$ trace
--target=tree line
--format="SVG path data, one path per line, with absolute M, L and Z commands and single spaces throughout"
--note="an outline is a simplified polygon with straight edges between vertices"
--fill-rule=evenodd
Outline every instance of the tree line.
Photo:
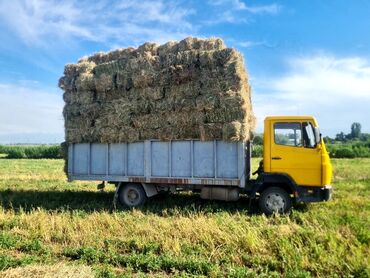
M 328 136 L 324 137 L 325 142 L 328 143 L 344 142 L 357 141 L 361 141 L 365 142 L 370 140 L 370 134 L 368 133 L 362 133 L 361 129 L 362 127 L 360 123 L 356 122 L 354 122 L 353 124 L 352 122 L 350 133 L 346 134 L 343 131 L 337 134 L 336 134 L 335 138 L 331 138 Z

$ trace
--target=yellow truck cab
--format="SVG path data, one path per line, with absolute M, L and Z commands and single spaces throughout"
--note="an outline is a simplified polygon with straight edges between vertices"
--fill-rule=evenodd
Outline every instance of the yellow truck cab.
M 274 212 L 285 212 L 289 210 L 293 202 L 313 202 L 326 201 L 330 199 L 332 190 L 330 185 L 332 176 L 332 168 L 329 156 L 321 136 L 317 122 L 313 116 L 268 116 L 264 122 L 263 160 L 258 171 L 258 177 L 251 191 L 251 197 L 259 194 L 259 208 L 268 215 Z

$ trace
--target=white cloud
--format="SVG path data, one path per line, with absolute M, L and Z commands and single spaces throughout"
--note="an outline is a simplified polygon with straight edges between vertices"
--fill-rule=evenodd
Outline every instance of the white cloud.
M 276 4 L 270 4 L 270 5 L 252 6 L 246 6 L 245 10 L 246 10 L 254 14 L 277 14 L 280 12 L 281 8 L 282 7 Z
M 207 25 L 214 25 L 222 23 L 229 23 L 233 24 L 248 23 L 249 19 L 248 18 L 237 15 L 233 10 L 226 10 L 221 12 L 218 14 L 210 19 L 205 20 L 207 21 L 202 22 Z
M 239 45 L 242 47 L 249 48 L 255 46 L 257 43 L 258 45 L 258 42 L 250 41 L 241 41 L 243 42 L 239 42 Z
M 223 6 L 235 11 L 246 11 L 255 14 L 276 14 L 280 12 L 281 8 L 281 6 L 275 3 L 266 5 L 257 5 L 251 6 L 240 0 L 215 0 L 207 2 L 211 5 L 216 6 Z
M 216 16 L 213 16 L 212 19 L 205 21 L 205 24 L 211 25 L 223 23 L 246 23 L 250 21 L 250 14 L 257 15 L 267 14 L 274 15 L 278 14 L 281 10 L 281 6 L 275 3 L 266 5 L 258 5 L 250 6 L 244 2 L 240 0 L 214 0 L 207 3 L 210 5 L 216 7 Z
M 213 0 L 208 2 L 210 5 L 219 6 L 227 5 L 233 9 L 238 10 L 245 10 L 247 7 L 245 3 L 239 0 Z
M 250 48 L 263 45 L 263 46 L 267 46 L 267 43 L 263 41 L 241 41 L 237 43 L 240 47 L 246 48 Z
M 47 46 L 57 40 L 57 43 L 67 41 L 72 38 L 98 42 L 120 43 L 135 42 L 135 38 L 142 38 L 139 40 L 149 40 L 161 42 L 171 39 L 181 38 L 193 31 L 193 26 L 186 18 L 195 12 L 191 9 L 181 7 L 173 1 L 152 1 L 146 0 L 136 1 L 132 0 L 111 2 L 106 0 L 88 1 L 66 0 L 62 1 L 56 0 L 15 0 L 11 1 L 0 1 L 0 23 L 6 24 L 25 42 L 30 45 L 38 45 Z
M 292 115 L 297 114 L 302 115 L 307 114 L 316 116 L 324 132 L 332 136 L 341 131 L 348 132 L 352 122 L 358 121 L 362 124 L 364 131 L 370 132 L 370 61 L 366 59 L 357 57 L 343 58 L 338 58 L 326 55 L 318 55 L 310 57 L 296 58 L 289 60 L 289 71 L 281 77 L 266 78 L 261 77 L 253 80 L 255 91 L 253 97 L 255 110 L 259 121 L 260 129 L 262 126 L 263 118 L 268 115 Z
M 62 134 L 64 122 L 62 114 L 63 104 L 62 93 L 55 88 L 41 88 L 37 86 L 31 81 L 22 81 L 24 82 L 13 84 L 0 84 L 0 97 L 1 101 L 0 118 L 0 135 L 22 133 L 47 133 L 51 134 L 55 133 Z

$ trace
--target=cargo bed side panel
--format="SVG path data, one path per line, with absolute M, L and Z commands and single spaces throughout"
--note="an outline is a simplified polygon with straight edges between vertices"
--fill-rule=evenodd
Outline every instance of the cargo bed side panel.
M 125 181 L 168 184 L 192 184 L 215 185 L 245 186 L 245 144 L 241 142 L 207 141 L 189 140 L 167 141 L 149 140 L 144 142 L 109 144 L 92 143 L 88 144 L 69 144 L 69 165 L 68 174 L 69 180 Z

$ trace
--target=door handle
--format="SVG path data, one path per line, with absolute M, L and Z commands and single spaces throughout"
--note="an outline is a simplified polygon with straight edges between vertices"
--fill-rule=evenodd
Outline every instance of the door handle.
M 283 158 L 279 157 L 272 157 L 272 160 L 281 160 Z

